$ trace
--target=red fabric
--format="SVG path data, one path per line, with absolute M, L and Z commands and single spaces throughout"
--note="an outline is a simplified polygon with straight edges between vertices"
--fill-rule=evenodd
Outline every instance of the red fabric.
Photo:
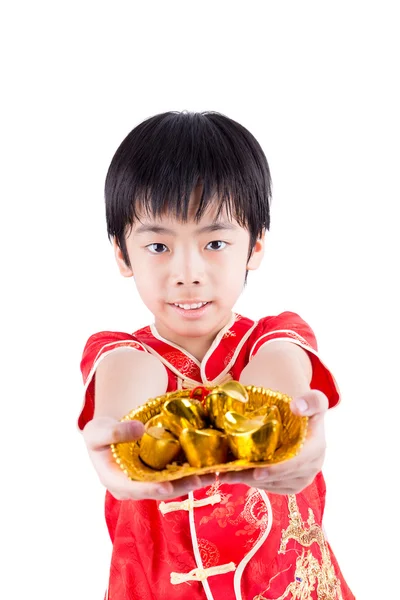
M 177 599 L 203 600 L 207 597 L 202 582 L 170 584 L 170 572 L 187 573 L 197 567 L 195 550 L 197 545 L 203 569 L 235 562 L 236 571 L 208 577 L 206 582 L 214 599 L 237 600 L 241 596 L 243 600 L 271 600 L 279 597 L 312 600 L 319 598 L 350 600 L 354 598 L 344 581 L 334 556 L 322 533 L 321 525 L 325 503 L 325 482 L 320 472 L 311 485 L 295 497 L 270 494 L 242 485 L 221 485 L 217 478 L 214 486 L 195 491 L 196 501 L 219 493 L 221 502 L 193 509 L 192 534 L 187 510 L 180 510 L 162 515 L 157 501 L 118 501 L 107 491 L 105 511 L 107 524 L 113 545 L 108 594 L 109 600 Z M 276 339 L 287 339 L 302 346 L 309 354 L 313 367 L 312 387 L 320 389 L 328 396 L 331 407 L 339 398 L 333 377 L 316 355 L 317 348 L 314 333 L 297 314 L 287 312 L 275 317 L 266 317 L 257 323 L 239 315 L 233 315 L 232 322 L 220 332 L 201 364 L 185 351 L 160 338 L 154 328 L 146 327 L 130 335 L 123 333 L 105 332 L 91 336 L 85 348 L 81 365 L 86 391 L 84 407 L 79 418 L 80 429 L 94 414 L 94 370 L 102 356 L 122 344 L 158 355 L 168 371 L 168 392 L 183 387 L 193 388 L 197 386 L 221 383 L 229 379 L 239 379 L 242 370 L 264 343 Z

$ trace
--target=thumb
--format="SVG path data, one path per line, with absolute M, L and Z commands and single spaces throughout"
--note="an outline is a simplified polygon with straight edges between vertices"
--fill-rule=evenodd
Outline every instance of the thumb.
M 114 444 L 132 441 L 139 439 L 144 434 L 144 426 L 142 422 L 134 420 L 121 422 L 109 417 L 99 417 L 91 420 L 84 429 L 83 433 L 87 446 L 94 450 L 102 449 L 109 446 L 110 444 Z
M 290 406 L 293 413 L 298 415 L 311 417 L 315 415 L 323 414 L 328 410 L 329 404 L 327 396 L 321 390 L 308 390 L 300 396 L 293 399 Z

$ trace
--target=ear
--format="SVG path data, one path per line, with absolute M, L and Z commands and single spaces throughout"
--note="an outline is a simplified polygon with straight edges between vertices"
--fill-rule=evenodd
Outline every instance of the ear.
M 257 239 L 251 255 L 249 260 L 247 264 L 247 270 L 255 270 L 260 266 L 262 259 L 264 255 L 265 243 L 265 233 L 263 233 L 261 237 Z
M 127 277 L 133 277 L 133 272 L 131 267 L 127 265 L 124 259 L 123 254 L 121 249 L 114 238 L 112 240 L 114 252 L 117 264 L 120 272 L 122 276 Z

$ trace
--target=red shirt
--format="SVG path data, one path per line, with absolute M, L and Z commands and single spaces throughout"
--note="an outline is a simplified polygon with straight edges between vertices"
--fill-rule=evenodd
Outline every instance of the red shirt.
M 105 515 L 113 547 L 108 592 L 108 600 L 176 599 L 207 600 L 298 600 L 350 600 L 354 598 L 343 578 L 333 553 L 323 534 L 322 521 L 325 503 L 325 481 L 320 472 L 311 485 L 297 495 L 287 496 L 269 493 L 240 484 L 221 484 L 217 479 L 214 485 L 165 503 L 153 500 L 117 500 L 107 491 L 106 496 Z M 201 363 L 182 348 L 160 336 L 154 326 L 148 326 L 132 334 L 116 332 L 101 332 L 90 337 L 84 349 L 81 366 L 85 388 L 85 400 L 77 425 L 82 429 L 94 414 L 95 372 L 98 364 L 108 353 L 122 346 L 152 353 L 165 365 L 168 375 L 168 391 L 205 385 L 217 385 L 231 379 L 239 380 L 242 370 L 263 345 L 278 340 L 289 340 L 306 349 L 311 360 L 313 371 L 310 387 L 325 392 L 331 408 L 339 401 L 339 393 L 334 378 L 318 357 L 315 337 L 309 326 L 295 313 L 286 312 L 276 316 L 263 318 L 256 322 L 234 313 L 230 322 L 219 332 Z

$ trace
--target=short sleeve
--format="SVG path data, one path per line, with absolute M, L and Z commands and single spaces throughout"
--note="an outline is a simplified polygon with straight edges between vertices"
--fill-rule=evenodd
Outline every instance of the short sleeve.
M 80 365 L 84 386 L 84 396 L 83 405 L 78 420 L 78 427 L 82 430 L 87 423 L 93 418 L 95 403 L 95 374 L 98 364 L 110 353 L 123 347 L 133 348 L 133 350 L 146 351 L 146 348 L 132 335 L 120 332 L 114 332 L 106 331 L 92 335 L 88 340 L 84 348 L 82 358 Z
M 336 405 L 340 400 L 340 392 L 337 384 L 332 374 L 319 357 L 316 338 L 312 329 L 298 314 L 290 312 L 284 312 L 276 316 L 261 318 L 249 339 L 249 361 L 253 358 L 263 345 L 284 340 L 290 341 L 300 346 L 307 351 L 311 361 L 312 367 L 312 379 L 310 385 L 311 389 L 318 389 L 326 395 L 329 401 L 330 408 Z

